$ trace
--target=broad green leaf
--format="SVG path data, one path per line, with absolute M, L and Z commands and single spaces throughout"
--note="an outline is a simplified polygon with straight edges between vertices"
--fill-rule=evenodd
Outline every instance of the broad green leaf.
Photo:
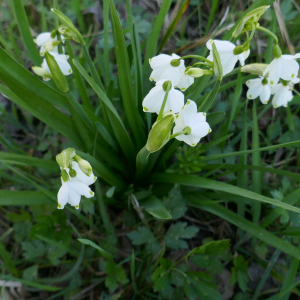
M 270 198 L 261 195 L 248 190 L 243 189 L 226 183 L 204 178 L 198 176 L 192 175 L 184 175 L 174 174 L 161 173 L 157 174 L 153 174 L 152 179 L 156 182 L 169 183 L 173 183 L 173 184 L 177 183 L 182 185 L 195 187 L 214 190 L 215 191 L 220 191 L 236 195 L 243 197 L 277 206 L 295 212 L 300 213 L 300 208 L 292 206 Z
M 231 223 L 247 232 L 252 236 L 275 248 L 276 248 L 300 260 L 300 250 L 288 242 L 267 231 L 263 229 L 258 225 L 252 223 L 244 218 L 240 217 L 235 213 L 224 207 L 218 204 L 212 203 L 208 203 L 208 201 L 202 202 L 197 199 L 190 199 L 189 204 L 190 206 L 199 208 L 209 212 Z
M 13 0 L 14 8 L 19 29 L 22 36 L 23 41 L 26 47 L 30 57 L 34 64 L 39 65 L 42 63 L 42 59 L 40 56 L 30 31 L 29 25 L 26 14 L 23 4 L 22 0 Z
M 46 195 L 42 192 L 38 191 L 13 191 L 1 190 L 0 193 L 0 205 L 3 206 L 14 206 L 33 205 L 37 205 L 53 203 L 53 201 Z
M 16 60 L 9 55 L 0 47 L 0 71 L 17 83 L 38 96 L 43 99 L 54 105 L 69 111 L 69 109 L 66 97 L 62 93 L 57 91 L 50 87 L 42 81 L 40 79 L 38 76 L 34 75 L 17 62 Z
M 119 83 L 121 91 L 123 103 L 128 121 L 136 141 L 138 147 L 142 147 L 146 141 L 146 137 L 145 133 L 141 124 L 141 120 L 139 115 L 137 105 L 133 91 L 129 60 L 127 50 L 125 39 L 119 17 L 115 6 L 113 0 L 109 0 L 111 15 L 112 23 L 114 31 L 115 45 L 117 60 L 118 73 Z
M 108 259 L 112 259 L 112 255 L 93 242 L 87 239 L 78 239 L 78 241 L 86 245 L 88 245 L 96 249 L 100 252 L 102 256 Z
M 163 197 L 163 204 L 171 215 L 173 220 L 174 219 L 178 219 L 182 217 L 185 213 L 187 211 L 186 202 L 180 192 L 179 189 L 173 188 L 169 191 L 168 197 Z
M 141 200 L 140 203 L 141 207 L 142 205 L 146 211 L 150 214 L 159 219 L 172 219 L 172 217 L 165 207 L 159 199 L 152 195 L 145 200 Z
M 9 252 L 6 250 L 5 246 L 1 241 L 0 243 L 0 253 L 1 259 L 2 259 L 4 263 L 3 266 L 5 270 L 9 273 L 11 273 L 16 276 L 18 275 L 18 272 L 15 266 L 15 264 L 11 257 L 11 251 Z

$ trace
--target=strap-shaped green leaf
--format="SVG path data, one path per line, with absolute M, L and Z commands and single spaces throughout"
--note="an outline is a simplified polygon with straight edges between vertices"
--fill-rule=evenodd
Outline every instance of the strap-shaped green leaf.
M 78 146 L 81 148 L 82 142 L 79 136 L 78 136 L 76 127 L 74 121 L 64 114 L 59 110 L 45 100 L 16 82 L 1 72 L 0 73 L 0 79 L 10 90 L 7 89 L 0 84 L 0 90 L 7 98 L 27 111 L 37 118 L 65 136 Z
M 198 177 L 200 176 L 190 175 L 170 174 L 164 173 L 158 173 L 160 174 L 155 174 L 151 177 L 155 182 L 170 183 L 177 183 L 182 185 L 195 187 L 214 190 L 215 191 L 220 191 L 248 198 L 254 200 L 273 205 L 292 211 L 300 213 L 300 208 L 292 206 L 274 199 L 269 198 L 253 192 L 248 190 L 231 185 L 226 183 L 204 178 Z
M 137 106 L 132 86 L 132 78 L 130 70 L 130 66 L 129 61 L 125 39 L 119 17 L 115 6 L 113 0 L 109 0 L 111 12 L 112 25 L 113 25 L 116 50 L 119 83 L 121 91 L 124 106 L 127 118 L 135 139 L 137 143 L 137 147 L 140 148 L 145 145 L 146 139 L 146 135 L 143 128 Z
M 46 195 L 43 192 L 39 191 L 11 191 L 1 190 L 0 193 L 0 205 L 3 206 L 17 206 L 30 205 L 34 205 L 49 204 L 54 202 Z
M 135 157 L 134 158 L 135 149 L 123 123 L 115 108 L 109 99 L 103 91 L 96 83 L 87 73 L 83 67 L 75 59 L 73 62 L 75 66 L 81 74 L 86 80 L 101 99 L 103 104 L 107 107 L 107 113 L 110 121 L 113 126 L 112 127 L 117 140 L 123 151 L 128 161 L 134 163 Z
M 36 76 L 27 70 L 14 59 L 0 47 L 0 71 L 13 80 L 30 91 L 34 93 L 48 102 L 54 105 L 69 111 L 69 108 L 67 100 L 65 96 L 59 92 L 53 89 L 44 83 Z

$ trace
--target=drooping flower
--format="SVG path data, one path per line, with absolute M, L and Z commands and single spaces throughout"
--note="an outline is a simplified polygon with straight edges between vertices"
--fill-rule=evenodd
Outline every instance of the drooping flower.
M 79 181 L 89 186 L 90 185 L 91 185 L 95 182 L 97 178 L 93 173 L 92 171 L 90 175 L 85 174 L 81 169 L 76 161 L 72 161 L 72 171 L 73 169 L 76 173 L 76 176 L 74 177 L 70 176 L 70 180 L 73 181 Z
M 248 80 L 246 83 L 247 87 L 249 88 L 247 92 L 247 98 L 252 100 L 258 97 L 260 98 L 260 100 L 263 104 L 267 104 L 270 98 L 271 94 L 271 89 L 266 78 L 262 77 L 254 79 L 252 79 Z
M 287 83 L 282 82 L 277 84 L 277 85 L 271 87 L 271 94 L 274 95 L 272 100 L 272 104 L 274 108 L 277 108 L 282 106 L 287 107 L 288 102 L 290 102 L 293 98 L 294 97 L 292 92 L 293 88 L 293 85 L 300 82 L 300 78 L 294 78 L 293 80 Z
M 214 43 L 220 56 L 221 64 L 223 68 L 223 76 L 231 72 L 234 68 L 238 60 L 240 61 L 241 66 L 244 66 L 245 62 L 245 61 L 248 57 L 250 53 L 250 49 L 239 54 L 235 54 L 233 50 L 237 47 L 234 44 L 228 41 L 216 40 L 212 40 L 212 39 L 207 42 L 206 46 L 210 51 L 210 53 L 207 59 L 213 62 L 212 47 L 212 43 Z
M 182 70 L 182 77 L 180 81 L 179 81 L 175 87 L 179 88 L 182 91 L 184 91 L 194 83 L 194 78 L 188 75 L 185 70 Z
M 263 75 L 266 76 L 268 73 L 268 78 L 270 85 L 271 86 L 276 85 L 278 82 L 280 78 L 286 81 L 290 81 L 294 79 L 298 76 L 299 66 L 299 65 L 295 59 L 300 58 L 300 53 L 299 53 L 295 55 L 282 55 L 279 57 L 274 59 L 268 66 L 265 70 Z
M 72 74 L 72 69 L 68 61 L 69 56 L 65 55 L 66 54 L 61 54 L 54 52 L 49 52 L 54 58 L 63 74 L 64 75 L 66 76 Z M 43 62 L 41 66 L 42 67 L 32 67 L 33 71 L 39 76 L 42 76 L 44 81 L 49 81 L 52 77 L 51 72 L 48 66 L 46 59 L 44 58 Z
M 182 134 L 174 137 L 179 141 L 183 141 L 191 146 L 196 146 L 197 143 L 199 143 L 200 139 L 207 135 L 207 134 L 211 132 L 211 129 L 209 125 L 206 121 L 206 113 L 201 112 L 197 112 L 197 106 L 195 102 L 189 99 L 176 117 L 175 122 L 175 126 L 173 130 L 173 134 L 180 133 L 178 132 L 186 131 L 186 134 Z
M 81 201 L 81 196 L 85 196 L 86 198 L 90 198 L 94 196 L 94 192 L 92 192 L 88 185 L 84 184 L 83 182 L 77 181 L 71 181 L 69 180 L 65 182 L 61 177 L 62 185 L 57 195 L 58 199 L 58 209 L 63 209 L 66 204 L 68 203 L 72 206 L 73 206 L 77 209 L 79 209 L 80 199 Z
M 57 39 L 56 35 L 53 39 L 51 36 L 51 32 L 46 32 L 39 34 L 34 41 L 40 48 L 40 52 L 39 50 L 41 56 L 44 56 L 45 52 L 45 44 L 49 42 L 53 42 L 57 40 Z M 58 52 L 58 48 L 57 46 L 51 51 L 54 52 Z
M 144 113 L 145 112 L 155 113 L 159 114 L 163 101 L 164 97 L 166 93 L 163 86 L 164 82 L 168 80 L 162 79 L 157 82 L 155 87 L 151 89 L 144 99 L 142 104 Z M 172 83 L 172 87 L 169 92 L 165 107 L 164 108 L 163 115 L 167 112 L 171 111 L 175 113 L 178 113 L 183 106 L 184 104 L 184 97 L 183 93 L 179 91 L 174 89 L 173 85 Z
M 163 79 L 165 80 L 169 80 L 176 86 L 183 77 L 185 68 L 185 65 L 183 60 L 177 61 L 177 63 L 171 63 L 173 60 L 180 59 L 180 56 L 173 54 L 171 55 L 161 54 L 159 55 L 154 57 L 150 59 L 149 60 L 150 65 L 153 70 L 150 76 L 150 80 L 152 81 L 156 81 L 157 82 Z

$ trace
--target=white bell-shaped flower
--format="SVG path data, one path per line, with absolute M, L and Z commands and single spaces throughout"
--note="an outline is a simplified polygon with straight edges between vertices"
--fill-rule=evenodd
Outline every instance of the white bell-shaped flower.
M 182 70 L 182 76 L 181 80 L 177 83 L 175 87 L 179 88 L 182 91 L 184 91 L 194 83 L 194 78 L 186 74 L 185 70 Z
M 181 57 L 175 54 L 170 55 L 162 54 L 158 54 L 160 55 L 154 57 L 150 59 L 149 60 L 150 65 L 153 70 L 150 76 L 150 80 L 158 82 L 162 79 L 169 80 L 176 86 L 182 78 L 183 76 L 183 72 L 185 69 L 184 61 L 180 60 L 179 66 L 175 66 L 171 65 L 171 61 L 175 59 L 179 59 Z
M 248 57 L 250 53 L 250 50 L 244 51 L 243 53 L 239 54 L 238 55 L 234 54 L 234 50 L 237 46 L 228 41 L 216 40 L 209 40 L 206 45 L 210 52 L 209 57 L 208 55 L 207 59 L 213 62 L 212 47 L 212 43 L 214 43 L 220 56 L 221 64 L 223 68 L 223 76 L 231 72 L 234 68 L 238 60 L 240 61 L 241 66 L 245 66 L 245 61 Z
M 247 87 L 249 88 L 247 92 L 247 98 L 252 100 L 258 97 L 260 98 L 260 100 L 263 104 L 267 104 L 270 98 L 271 94 L 271 89 L 266 78 L 262 77 L 261 78 L 251 79 L 246 82 Z
M 209 125 L 206 121 L 206 113 L 201 112 L 197 112 L 197 106 L 195 102 L 189 99 L 176 117 L 175 122 L 175 126 L 173 130 L 173 134 L 179 133 L 188 127 L 189 134 L 182 134 L 174 137 L 179 141 L 183 141 L 191 146 L 196 146 L 197 143 L 199 143 L 200 139 L 210 133 L 211 129 Z
M 70 57 L 64 54 L 60 54 L 55 52 L 49 52 L 54 58 L 56 61 L 60 69 L 65 76 L 68 75 L 72 74 L 72 70 L 71 66 L 68 62 L 68 58 Z M 46 60 L 44 57 L 43 62 L 41 68 L 37 67 L 34 67 L 32 68 L 35 73 L 40 76 L 42 76 L 44 81 L 47 81 L 51 79 L 52 76 Z
M 86 198 L 90 198 L 94 196 L 94 192 L 92 192 L 88 185 L 84 184 L 83 182 L 77 181 L 68 181 L 64 182 L 62 178 L 62 185 L 59 191 L 57 196 L 58 198 L 58 209 L 63 209 L 66 204 L 68 203 L 72 206 L 73 206 L 77 209 L 79 209 L 80 199 L 81 201 L 81 196 L 85 196 Z
M 294 79 L 298 76 L 299 66 L 299 65 L 295 59 L 300 58 L 300 53 L 299 53 L 295 55 L 282 55 L 278 58 L 274 58 L 274 60 L 269 64 L 265 70 L 263 75 L 265 76 L 265 75 L 269 74 L 268 76 L 269 84 L 272 86 L 277 84 L 280 78 L 287 81 L 290 81 Z
M 144 99 L 142 104 L 144 113 L 145 112 L 155 113 L 159 114 L 159 112 L 163 103 L 163 99 L 164 99 L 166 93 L 163 87 L 164 82 L 168 80 L 166 79 L 162 79 L 157 82 L 155 87 L 151 89 Z M 173 85 L 172 83 L 172 87 L 169 92 L 165 107 L 164 108 L 163 115 L 167 112 L 171 111 L 175 113 L 178 113 L 183 106 L 184 104 L 184 97 L 183 93 L 179 91 L 174 89 Z
M 70 180 L 73 181 L 78 181 L 82 182 L 87 185 L 91 185 L 95 182 L 97 178 L 93 173 L 92 171 L 90 175 L 86 175 L 80 168 L 77 162 L 73 161 L 72 162 L 72 169 L 76 171 L 76 175 L 75 177 L 71 177 L 70 175 Z
M 46 51 L 44 47 L 46 43 L 51 42 L 53 42 L 57 40 L 57 39 L 56 35 L 53 39 L 51 36 L 51 32 L 46 32 L 39 34 L 34 41 L 37 45 L 38 46 L 40 47 L 40 51 L 39 51 L 41 56 L 44 56 L 45 52 Z M 57 46 L 51 51 L 54 52 L 58 52 L 58 48 Z
M 286 84 L 284 83 L 280 83 L 276 85 L 271 87 L 271 94 L 274 95 L 272 100 L 272 104 L 274 108 L 277 108 L 282 106 L 287 107 L 288 102 L 290 102 L 293 98 L 294 97 L 292 92 L 293 88 L 293 85 L 300 82 L 300 78 L 294 78 L 293 80 Z

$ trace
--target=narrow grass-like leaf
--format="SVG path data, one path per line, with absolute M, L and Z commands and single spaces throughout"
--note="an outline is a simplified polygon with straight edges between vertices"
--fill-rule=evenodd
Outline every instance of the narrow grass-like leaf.
M 107 167 L 102 163 L 95 158 L 87 154 L 77 150 L 76 153 L 81 157 L 86 160 L 91 164 L 95 174 L 100 177 L 105 181 L 109 183 L 111 186 L 115 186 L 119 188 L 119 189 L 123 189 L 127 187 L 123 180 L 120 179 L 117 175 L 117 174 Z
M 217 80 L 213 88 L 209 94 L 206 97 L 203 102 L 201 102 L 198 108 L 198 112 L 207 112 L 213 103 L 218 93 L 221 81 Z
M 145 72 L 145 69 L 149 68 L 149 62 L 148 64 L 149 59 L 155 55 L 156 53 L 156 49 L 159 37 L 159 34 L 163 25 L 166 16 L 169 11 L 172 1 L 173 0 L 163 0 L 160 10 L 160 11 L 155 22 L 155 23 L 148 46 L 145 57 L 143 69 L 143 72 Z
M 226 183 L 204 178 L 198 176 L 192 175 L 169 174 L 167 173 L 161 173 L 152 175 L 152 179 L 156 182 L 179 184 L 189 186 L 220 191 L 232 194 L 261 202 L 266 203 L 273 205 L 292 211 L 300 213 L 300 208 L 292 206 L 274 199 L 269 198 L 251 191 L 240 188 Z
M 119 84 L 121 91 L 123 103 L 128 121 L 131 129 L 133 133 L 135 139 L 137 143 L 137 147 L 140 148 L 144 146 L 146 141 L 146 135 L 143 129 L 138 111 L 137 104 L 133 91 L 132 85 L 132 81 L 129 61 L 125 39 L 119 17 L 115 6 L 113 0 L 109 0 L 110 8 L 115 40 L 118 71 Z
M 33 205 L 37 205 L 53 203 L 53 201 L 46 195 L 42 192 L 38 191 L 11 191 L 1 190 L 0 193 L 0 205 L 3 206 L 14 206 Z
M 19 84 L 28 90 L 52 104 L 68 111 L 69 109 L 67 98 L 62 93 L 55 90 L 44 83 L 36 76 L 27 70 L 14 59 L 9 55 L 0 47 L 0 72 L 4 73 L 8 77 L 12 79 Z
M 25 11 L 22 0 L 13 0 L 14 8 L 20 32 L 22 36 L 23 41 L 25 45 L 30 57 L 34 64 L 39 66 L 42 62 L 42 58 L 40 56 L 30 31 L 29 25 Z
M 231 223 L 247 232 L 252 236 L 277 249 L 290 255 L 295 258 L 300 259 L 300 250 L 296 247 L 286 241 L 263 229 L 259 226 L 245 219 L 240 217 L 235 213 L 224 207 L 219 204 L 211 203 L 207 201 L 201 201 L 197 199 L 193 198 L 188 203 L 189 206 L 196 207 L 213 214 Z
M 207 115 L 206 121 L 208 122 L 210 126 L 214 126 L 219 123 L 223 121 L 226 115 L 225 112 L 217 112 Z
M 159 51 L 162 51 L 163 48 L 166 43 L 173 33 L 175 28 L 182 16 L 185 12 L 191 0 L 185 0 L 181 5 L 177 13 L 172 22 L 169 26 L 164 36 L 163 37 L 161 42 L 159 46 Z
M 103 91 L 96 83 L 87 73 L 84 69 L 78 62 L 74 60 L 74 64 L 79 71 L 86 80 L 102 100 L 103 104 L 107 107 L 107 113 L 111 124 L 113 124 L 112 128 L 117 140 L 121 147 L 125 155 L 130 162 L 134 162 L 135 158 L 134 156 L 135 152 L 135 149 L 125 128 L 122 121 L 115 108 L 111 102 Z
M 228 157 L 239 156 L 245 154 L 251 153 L 257 151 L 264 151 L 271 150 L 279 148 L 290 147 L 288 146 L 293 146 L 300 143 L 300 141 L 296 141 L 294 142 L 284 143 L 282 144 L 265 147 L 260 148 L 256 149 L 241 151 L 236 152 L 219 154 L 215 155 L 211 155 L 204 157 L 202 161 L 209 161 L 219 159 L 223 159 Z
M 252 122 L 253 120 L 252 139 L 252 150 L 258 149 L 260 145 L 259 144 L 259 135 L 258 122 L 256 108 L 256 103 L 257 102 L 253 101 L 253 117 Z M 254 171 L 253 169 L 252 174 L 252 183 L 253 191 L 259 194 L 261 194 L 261 187 L 262 179 L 260 171 Z M 257 203 L 253 203 L 253 214 L 252 218 L 254 223 L 258 223 L 260 218 L 261 210 L 261 205 L 258 201 Z M 260 166 L 261 164 L 260 153 L 259 151 L 256 151 L 252 152 L 252 165 L 255 166 Z
M 12 153 L 4 152 L 0 152 L 0 160 L 2 161 L 6 161 L 12 163 L 24 165 L 46 169 L 50 171 L 56 172 L 60 170 L 56 162 L 45 159 L 42 159 L 29 156 Z
M 0 85 L 0 91 L 9 99 L 13 102 L 26 110 L 34 116 L 51 127 L 65 136 L 78 146 L 81 147 L 82 143 L 80 138 L 77 133 L 77 130 L 75 124 L 71 119 L 56 108 L 48 102 L 43 99 L 39 97 L 34 93 L 24 88 L 24 86 L 20 85 L 4 74 L 0 72 L 0 79 L 10 90 L 7 89 Z
M 219 0 L 213 0 L 211 3 L 210 1 L 211 5 L 210 13 L 209 15 L 206 26 L 205 27 L 205 35 L 207 35 L 211 27 L 215 14 L 216 10 L 218 6 Z
M 13 276 L 8 275 L 0 274 L 0 278 L 8 281 L 9 280 L 19 282 L 26 286 L 28 286 L 40 289 L 40 290 L 51 291 L 51 292 L 58 291 L 62 289 L 61 287 L 56 287 L 42 284 L 33 282 L 28 280 L 20 279 L 22 278 L 17 278 Z
M 148 158 L 150 154 L 150 153 L 146 148 L 146 146 L 144 146 L 139 152 L 136 158 L 136 169 L 137 169 L 136 173 L 136 177 L 139 178 L 143 173 L 146 167 L 148 162 Z

